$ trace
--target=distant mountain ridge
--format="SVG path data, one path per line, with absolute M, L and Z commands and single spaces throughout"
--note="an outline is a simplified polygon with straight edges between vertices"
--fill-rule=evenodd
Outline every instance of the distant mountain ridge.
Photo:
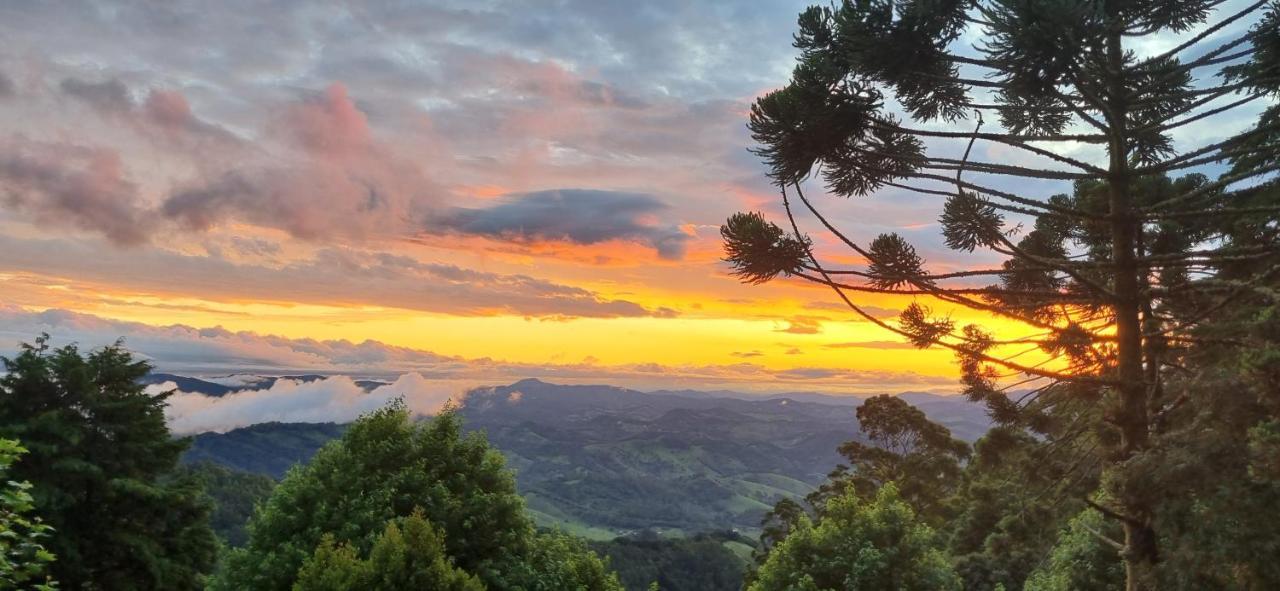
M 280 381 L 291 381 L 308 383 L 322 380 L 335 376 L 316 374 L 307 374 L 272 376 L 244 375 L 233 375 L 218 377 L 198 378 L 168 373 L 159 373 L 153 372 L 143 378 L 142 383 L 149 385 L 159 385 L 172 382 L 179 391 L 200 394 L 213 397 L 220 397 L 233 393 L 251 390 L 269 389 Z M 388 382 L 376 380 L 358 379 L 353 382 L 366 391 L 370 391 L 380 386 L 387 385 Z
M 528 378 L 506 386 L 478 388 L 467 393 L 459 409 L 467 429 L 484 431 L 517 473 L 519 486 L 537 520 L 591 537 L 607 538 L 634 530 L 683 528 L 689 531 L 736 529 L 752 533 L 765 512 L 780 498 L 802 496 L 819 484 L 841 460 L 835 449 L 843 442 L 861 437 L 854 412 L 856 400 L 811 393 L 803 398 L 712 394 L 693 392 L 644 392 L 604 385 L 561 385 Z M 242 470 L 280 476 L 294 463 L 306 460 L 326 442 L 341 435 L 343 424 L 267 423 L 230 431 L 196 435 L 187 461 L 208 460 Z M 955 435 L 973 440 L 986 430 L 982 407 L 959 398 L 912 392 L 909 399 L 937 421 L 959 427 Z M 234 391 L 208 395 L 234 396 Z

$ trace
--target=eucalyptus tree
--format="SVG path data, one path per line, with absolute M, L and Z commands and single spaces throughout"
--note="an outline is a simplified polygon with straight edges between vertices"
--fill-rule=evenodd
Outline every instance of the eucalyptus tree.
M 996 421 L 1034 427 L 1054 397 L 1095 399 L 1114 437 L 1104 438 L 1093 458 L 1112 476 L 1147 449 L 1168 414 L 1188 398 L 1163 386 L 1197 337 L 1195 328 L 1242 297 L 1275 297 L 1265 286 L 1280 274 L 1277 181 L 1280 151 L 1280 2 L 1203 0 L 849 0 L 803 11 L 795 38 L 798 60 L 789 84 L 756 100 L 748 124 L 787 214 L 783 227 L 757 213 L 735 213 L 721 229 L 733 273 L 747 283 L 763 283 L 782 275 L 827 286 L 855 314 L 922 347 L 943 347 L 957 353 L 966 395 L 987 403 Z M 937 200 L 945 246 L 979 261 L 961 270 L 931 271 L 919 251 L 898 233 L 854 237 L 805 192 L 806 181 L 817 178 L 835 197 L 914 194 Z M 1158 497 L 1122 478 L 1111 478 L 1107 504 L 1081 499 L 1123 525 L 1124 541 L 1109 540 L 1125 557 L 1128 589 L 1151 589 L 1159 553 L 1154 523 Z M 799 227 L 795 209 L 805 211 L 825 237 L 866 264 L 833 266 Z M 1027 335 L 956 323 L 929 305 L 963 307 L 1026 328 Z M 914 296 L 895 322 L 879 319 L 859 301 L 862 293 Z M 1025 353 L 1038 350 L 1053 363 L 1026 361 Z

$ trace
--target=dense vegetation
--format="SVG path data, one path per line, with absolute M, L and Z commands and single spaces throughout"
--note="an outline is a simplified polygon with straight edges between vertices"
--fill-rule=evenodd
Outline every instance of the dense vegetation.
M 181 472 L 189 475 L 201 484 L 212 501 L 213 509 L 210 515 L 210 526 L 221 541 L 230 546 L 242 546 L 248 539 L 246 525 L 256 506 L 267 499 L 276 485 L 276 481 L 264 475 L 236 470 L 209 462 L 201 462 L 181 468 Z
M 923 347 L 954 351 L 966 397 L 985 403 L 1003 430 L 989 454 L 1011 442 L 1035 469 L 1008 475 L 1035 481 L 1052 474 L 1045 485 L 1009 491 L 978 472 L 961 480 L 931 470 L 926 491 L 938 501 L 953 493 L 939 485 L 999 495 L 999 505 L 949 507 L 902 495 L 925 523 L 958 508 L 969 522 L 987 524 L 984 546 L 1026 540 L 1037 550 L 1045 543 L 1036 531 L 1061 528 L 1061 509 L 1092 510 L 1072 522 L 1045 564 L 1009 559 L 1030 549 L 1015 543 L 1004 557 L 977 545 L 979 528 L 965 533 L 964 580 L 1020 586 L 1031 563 L 1051 570 L 1030 575 L 1037 589 L 1120 585 L 1132 591 L 1178 588 L 1275 588 L 1275 566 L 1257 553 L 1275 553 L 1275 517 L 1248 520 L 1275 493 L 1270 460 L 1277 417 L 1274 320 L 1280 255 L 1280 2 L 1264 0 L 1239 6 L 1214 0 L 1120 0 L 1099 2 L 931 1 L 888 2 L 849 0 L 804 10 L 794 40 L 799 56 L 789 84 L 756 100 L 748 124 L 780 197 L 781 227 L 755 212 L 736 213 L 721 227 L 728 260 L 741 281 L 756 284 L 787 276 L 826 286 L 850 314 Z M 855 236 L 808 194 L 817 178 L 830 197 L 935 200 L 947 262 L 933 269 L 903 233 Z M 862 455 L 853 478 L 871 468 L 902 472 L 911 455 L 887 449 Z M 914 299 L 893 322 L 867 312 L 862 293 Z M 959 325 L 948 311 L 959 308 L 1000 322 Z M 1107 554 L 1124 559 L 1123 581 L 1114 580 Z M 820 520 L 830 504 L 820 501 L 811 508 Z M 818 239 L 800 230 L 811 219 Z M 783 506 L 774 514 L 792 516 L 796 507 Z
M 248 543 L 229 552 L 213 589 L 289 589 L 304 580 L 345 577 L 363 581 L 387 554 L 405 554 L 396 546 L 417 547 L 433 553 L 405 563 L 406 580 L 436 577 L 467 589 L 473 577 L 490 589 L 570 589 L 599 590 L 620 588 L 614 575 L 580 542 L 562 535 L 536 532 L 500 454 L 479 434 L 462 435 L 459 418 L 451 411 L 423 423 L 413 424 L 404 405 L 394 405 L 361 418 L 336 441 L 326 446 L 305 466 L 292 470 L 250 520 Z M 448 556 L 447 565 L 433 556 Z
M 32 587 L 40 590 L 53 589 L 52 582 L 47 574 L 48 566 L 55 558 L 42 544 L 51 533 L 51 528 L 37 516 L 30 515 L 35 506 L 29 492 L 31 483 L 8 480 L 11 466 L 26 450 L 13 440 L 0 439 L 0 481 L 5 483 L 0 491 L 0 589 Z
M 665 538 L 647 530 L 637 534 L 605 542 L 592 542 L 591 547 L 608 560 L 611 567 L 616 570 L 624 587 L 630 591 L 646 591 L 653 582 L 663 591 L 738 591 L 747 572 L 748 560 L 754 541 L 732 532 L 709 532 L 685 538 Z
M 50 350 L 43 337 L 11 359 L 2 359 L 6 374 L 0 378 L 0 437 L 16 439 L 30 451 L 11 466 L 9 478 L 29 482 L 34 511 L 54 530 L 42 543 L 57 557 L 48 568 L 53 578 L 67 588 L 198 590 L 215 562 L 218 547 L 209 524 L 210 506 L 198 481 L 174 471 L 187 441 L 170 437 L 163 413 L 166 395 L 148 395 L 139 381 L 150 369 L 119 346 L 105 347 L 83 356 L 74 345 Z

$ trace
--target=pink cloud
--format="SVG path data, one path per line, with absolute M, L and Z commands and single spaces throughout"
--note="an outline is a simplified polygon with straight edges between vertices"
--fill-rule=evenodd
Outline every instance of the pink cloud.
M 136 186 L 126 177 L 119 154 L 113 150 L 62 143 L 35 142 L 19 137 L 6 141 L 0 141 L 0 188 L 3 202 L 27 215 L 41 225 L 69 226 L 100 233 L 115 243 L 126 245 L 136 245 L 147 241 L 145 218 L 148 214 L 139 204 Z
M 282 131 L 290 136 L 298 146 L 311 153 L 321 155 L 350 155 L 370 148 L 372 141 L 367 118 L 351 99 L 344 84 L 336 82 L 328 87 L 320 97 L 289 106 L 286 110 L 281 123 Z

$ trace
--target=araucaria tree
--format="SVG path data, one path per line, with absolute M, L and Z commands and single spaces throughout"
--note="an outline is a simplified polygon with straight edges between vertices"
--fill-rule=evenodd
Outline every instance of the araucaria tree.
M 803 11 L 794 43 L 800 54 L 790 84 L 757 100 L 749 124 L 789 218 L 780 226 L 755 213 L 735 214 L 722 228 L 728 259 L 741 280 L 758 284 L 782 275 L 829 286 L 854 313 L 923 347 L 941 346 L 958 354 L 966 395 L 987 402 L 996 421 L 1033 428 L 1054 397 L 1096 397 L 1112 433 L 1093 455 L 1106 471 L 1104 502 L 1083 499 L 1123 525 L 1124 541 L 1111 541 L 1125 558 L 1128 589 L 1151 589 L 1160 555 L 1156 526 L 1159 497 L 1126 477 L 1126 469 L 1153 444 L 1169 414 L 1194 394 L 1166 387 L 1188 348 L 1204 337 L 1196 328 L 1242 298 L 1271 298 L 1280 266 L 1277 177 L 1280 156 L 1280 1 L 1226 2 L 1219 0 L 847 0 Z M 841 230 L 803 190 L 814 176 L 836 197 L 912 194 L 936 199 L 944 244 L 957 252 L 991 251 L 1003 262 L 944 272 L 931 271 L 919 252 L 899 234 L 878 235 L 865 242 Z M 830 239 L 866 262 L 850 269 L 827 265 L 798 225 L 792 208 L 804 211 Z M 958 327 L 949 317 L 932 313 L 928 304 L 969 308 L 1026 328 L 1029 334 L 1009 335 L 976 325 Z M 858 303 L 862 293 L 900 294 L 918 297 L 893 323 L 878 319 Z M 1041 350 L 1047 362 L 1026 361 L 1018 347 Z

